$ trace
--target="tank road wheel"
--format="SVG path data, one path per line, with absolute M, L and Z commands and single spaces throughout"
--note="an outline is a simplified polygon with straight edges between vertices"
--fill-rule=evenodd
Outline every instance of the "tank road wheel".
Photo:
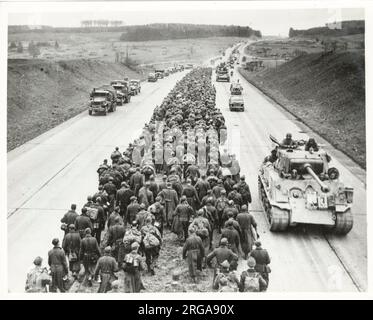
M 334 227 L 332 230 L 333 233 L 341 235 L 345 235 L 349 233 L 353 226 L 353 216 L 350 208 L 346 212 L 342 213 L 337 213 Z
M 270 230 L 273 231 L 282 231 L 286 230 L 289 224 L 289 214 L 287 210 L 283 210 L 276 207 L 271 207 L 269 210 L 269 215 L 268 215 L 270 226 Z

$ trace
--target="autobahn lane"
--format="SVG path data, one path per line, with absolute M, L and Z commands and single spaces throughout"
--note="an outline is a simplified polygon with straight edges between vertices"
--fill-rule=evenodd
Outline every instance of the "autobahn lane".
M 246 175 L 246 179 L 250 185 L 253 198 L 251 209 L 259 225 L 259 231 L 263 244 L 269 251 L 272 258 L 270 280 L 270 291 L 346 291 L 367 290 L 367 268 L 366 193 L 365 184 L 354 173 L 354 168 L 345 167 L 346 160 L 344 156 L 311 131 L 307 131 L 297 123 L 295 119 L 282 110 L 250 84 L 235 70 L 234 81 L 239 78 L 244 90 L 245 112 L 231 113 L 228 108 L 229 90 L 230 83 L 215 83 L 217 91 L 217 106 L 221 108 L 225 117 L 229 134 L 237 136 L 239 131 L 239 142 L 235 141 L 234 149 L 239 150 L 238 154 L 242 173 Z M 354 188 L 354 226 L 351 232 L 345 237 L 340 237 L 323 234 L 318 227 L 297 228 L 281 233 L 273 233 L 269 231 L 268 224 L 263 212 L 258 198 L 257 181 L 259 167 L 265 156 L 268 155 L 273 146 L 269 139 L 269 133 L 281 140 L 288 132 L 292 132 L 295 139 L 304 139 L 311 135 L 318 141 L 327 144 L 325 147 L 333 159 L 331 165 L 337 167 L 341 174 L 341 180 Z M 245 262 L 241 261 L 240 269 L 246 268 Z
M 164 98 L 174 86 L 188 71 L 184 71 L 170 76 L 155 83 L 143 83 L 141 94 L 132 98 L 130 103 L 117 107 L 117 111 L 106 116 L 90 116 L 85 112 L 8 153 L 8 287 L 10 292 L 23 292 L 27 271 L 35 257 L 39 255 L 43 257 L 45 266 L 47 262 L 47 252 L 52 247 L 51 242 L 54 237 L 59 237 L 62 242 L 63 233 L 60 229 L 60 220 L 72 203 L 76 203 L 78 207 L 78 213 L 86 201 L 86 196 L 96 191 L 97 185 L 97 168 L 104 158 L 109 158 L 116 145 L 123 151 L 134 139 L 139 137 L 144 124 L 149 121 L 155 106 L 160 104 Z

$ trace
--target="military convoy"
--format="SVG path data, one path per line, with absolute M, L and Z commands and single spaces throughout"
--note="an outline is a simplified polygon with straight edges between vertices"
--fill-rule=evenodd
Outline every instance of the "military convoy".
M 105 116 L 109 112 L 113 112 L 116 110 L 117 100 L 116 90 L 112 86 L 106 85 L 99 88 L 94 88 L 90 95 L 91 100 L 90 101 L 88 113 L 91 115 L 94 113 L 103 113 Z
M 351 209 L 353 201 L 353 188 L 345 186 L 339 179 L 339 170 L 333 167 L 329 168 L 330 157 L 324 150 L 304 149 L 304 142 L 300 141 L 293 147 L 280 145 L 275 138 L 271 137 L 272 141 L 279 145 L 275 148 L 277 156 L 275 161 L 266 161 L 262 164 L 259 172 L 258 181 L 259 198 L 261 202 L 269 223 L 271 231 L 284 231 L 290 227 L 300 224 L 311 224 L 324 226 L 327 231 L 343 235 L 347 234 L 353 228 L 353 217 Z
M 238 82 L 234 83 L 232 83 L 230 87 L 230 91 L 231 95 L 229 99 L 229 107 L 230 111 L 244 111 L 244 100 L 242 94 L 243 89 L 240 83 Z
M 149 73 L 148 78 L 148 82 L 155 82 L 159 79 L 157 78 L 155 73 Z
M 129 103 L 131 98 L 131 96 L 129 90 L 128 82 L 123 80 L 114 80 L 110 82 L 110 85 L 116 90 L 117 96 L 117 105 L 122 105 L 125 103 Z
M 129 83 L 130 90 L 130 94 L 133 95 L 138 95 L 141 91 L 141 84 L 140 80 L 132 79 L 131 79 Z
M 216 80 L 217 82 L 221 81 L 225 81 L 230 82 L 230 77 L 228 71 L 228 69 L 225 63 L 223 62 L 218 65 L 216 69 Z

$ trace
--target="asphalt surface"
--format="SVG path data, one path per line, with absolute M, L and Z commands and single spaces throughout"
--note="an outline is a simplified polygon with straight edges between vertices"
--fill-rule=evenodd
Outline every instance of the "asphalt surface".
M 367 290 L 367 238 L 365 173 L 342 153 L 336 150 L 249 84 L 235 71 L 234 80 L 238 77 L 244 89 L 245 112 L 229 112 L 228 104 L 230 83 L 214 83 L 217 90 L 217 106 L 221 108 L 226 119 L 231 150 L 238 155 L 242 171 L 251 188 L 253 200 L 250 208 L 258 223 L 258 230 L 264 247 L 268 249 L 272 259 L 269 291 L 279 292 L 320 291 L 350 291 Z M 139 137 L 143 124 L 149 120 L 155 105 L 160 103 L 175 84 L 186 72 L 175 74 L 156 83 L 143 83 L 141 95 L 132 99 L 130 104 L 117 108 L 116 112 L 107 116 L 90 116 L 86 113 L 79 115 L 24 145 L 8 153 L 8 287 L 10 292 L 23 292 L 26 273 L 36 255 L 41 255 L 46 263 L 47 252 L 51 247 L 51 239 L 58 236 L 62 241 L 63 233 L 59 228 L 61 218 L 72 203 L 76 203 L 79 211 L 85 202 L 86 196 L 93 193 L 97 184 L 97 166 L 118 146 L 123 150 L 133 139 Z M 324 144 L 341 174 L 341 180 L 355 189 L 353 210 L 354 216 L 354 227 L 347 236 L 341 237 L 325 235 L 316 227 L 299 228 L 283 233 L 270 232 L 258 198 L 257 177 L 260 164 L 273 147 L 268 137 L 270 133 L 281 140 L 287 132 L 292 132 L 295 139 L 313 136 Z M 240 261 L 239 270 L 245 269 L 245 261 Z

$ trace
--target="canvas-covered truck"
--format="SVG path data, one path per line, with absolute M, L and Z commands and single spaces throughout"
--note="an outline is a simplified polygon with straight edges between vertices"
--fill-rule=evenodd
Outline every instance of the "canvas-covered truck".
M 311 224 L 324 226 L 326 231 L 343 235 L 347 234 L 353 227 L 352 203 L 354 190 L 340 181 L 338 168 L 329 167 L 330 158 L 325 151 L 319 149 L 315 151 L 311 149 L 307 151 L 301 144 L 294 147 L 282 146 L 278 142 L 277 153 L 277 158 L 274 162 L 264 161 L 259 171 L 258 184 L 259 198 L 262 204 L 264 212 L 267 217 L 271 231 L 284 231 L 290 227 L 300 224 Z M 271 137 L 272 142 L 278 141 Z
M 123 103 L 129 103 L 130 101 L 131 96 L 129 92 L 129 88 L 127 82 L 123 80 L 114 80 L 109 84 L 116 90 L 117 96 L 117 105 L 123 105 Z
M 91 115 L 94 113 L 103 113 L 105 116 L 109 112 L 113 112 L 116 110 L 117 98 L 116 91 L 112 86 L 106 85 L 98 88 L 94 88 L 90 95 L 90 101 L 88 113 Z

